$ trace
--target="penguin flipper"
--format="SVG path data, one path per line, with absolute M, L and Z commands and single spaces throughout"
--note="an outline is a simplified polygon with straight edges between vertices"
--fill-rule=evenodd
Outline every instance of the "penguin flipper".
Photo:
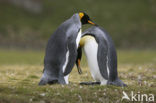
M 107 64 L 108 47 L 107 44 L 105 40 L 99 40 L 98 47 L 98 51 L 97 58 L 100 71 L 101 74 L 107 81 L 109 77 L 108 78 Z
M 73 68 L 76 61 L 77 55 L 77 48 L 76 43 L 72 42 L 69 42 L 68 45 L 69 54 L 68 61 L 67 65 L 64 72 L 64 76 L 68 75 L 72 70 L 72 68 Z M 71 41 L 73 40 L 68 40 Z

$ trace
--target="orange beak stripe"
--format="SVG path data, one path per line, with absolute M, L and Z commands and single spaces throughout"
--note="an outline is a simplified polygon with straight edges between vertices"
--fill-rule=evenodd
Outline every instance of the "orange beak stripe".
M 93 25 L 94 25 L 96 24 L 91 21 L 89 19 L 88 22 L 89 23 Z

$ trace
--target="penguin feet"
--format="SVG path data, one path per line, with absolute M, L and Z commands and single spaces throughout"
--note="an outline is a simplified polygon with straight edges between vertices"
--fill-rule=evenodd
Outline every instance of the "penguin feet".
M 81 82 L 80 85 L 100 85 L 102 83 L 98 82 Z
M 38 85 L 40 86 L 44 85 L 48 84 L 46 83 L 48 82 L 43 79 L 41 79 Z
M 38 85 L 42 86 L 43 85 L 50 84 L 48 85 L 57 84 L 63 84 L 63 85 L 67 84 L 62 76 L 59 77 L 59 78 L 47 76 L 48 75 L 44 76 L 46 75 L 43 75 Z
M 55 84 L 59 83 L 58 82 L 58 80 L 46 81 L 48 80 L 41 79 L 38 85 L 41 86 L 48 84 L 50 85 Z
M 119 79 L 114 80 L 116 81 L 109 81 L 108 80 L 107 85 L 113 85 L 123 87 L 127 87 L 127 85 Z
M 38 85 L 42 86 L 43 85 L 49 84 L 49 85 L 58 83 L 58 79 L 56 77 L 52 77 L 45 74 L 43 74 L 42 79 L 41 77 L 40 81 Z

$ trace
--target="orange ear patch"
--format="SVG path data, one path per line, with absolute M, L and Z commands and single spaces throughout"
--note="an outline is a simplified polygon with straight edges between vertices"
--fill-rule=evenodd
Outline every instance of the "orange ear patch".
M 84 15 L 84 13 L 80 12 L 79 15 L 79 16 L 81 20 Z

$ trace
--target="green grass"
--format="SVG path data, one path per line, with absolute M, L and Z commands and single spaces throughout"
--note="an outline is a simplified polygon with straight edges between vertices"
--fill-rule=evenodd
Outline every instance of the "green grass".
M 29 64 L 43 64 L 44 52 L 39 51 L 35 51 L 25 50 L 26 51 L 22 50 L 24 51 L 12 50 L 0 50 L 0 64 L 3 65 L 18 64 L 18 65 Z
M 148 50 L 123 50 L 125 51 L 120 50 L 116 53 L 118 53 L 118 59 L 119 63 L 123 63 L 121 64 L 125 63 L 123 64 L 127 63 L 130 64 L 128 63 L 135 64 L 145 64 L 150 63 L 148 64 L 152 63 L 150 64 L 156 64 L 156 55 L 155 57 L 156 51 Z
M 22 64 L 20 65 L 25 64 L 38 64 L 42 65 L 43 63 L 44 55 L 44 51 L 40 51 L 24 50 L 12 50 L 0 49 L 0 65 L 19 64 L 17 65 Z M 156 62 L 156 55 L 155 57 L 156 51 L 154 50 L 117 50 L 118 58 L 119 65 L 120 64 L 139 64 L 137 63 L 141 64 L 148 63 L 150 64 L 151 63 L 155 64 Z M 88 64 L 85 61 L 85 57 L 83 56 L 82 62 L 82 66 L 86 66 Z
M 93 81 L 86 63 L 82 63 L 83 67 L 82 66 L 83 74 L 79 75 L 75 67 L 74 67 L 69 79 L 70 83 L 69 85 L 58 85 L 60 84 L 42 86 L 38 86 L 38 83 L 42 74 L 43 67 L 42 63 L 44 55 L 44 52 L 40 51 L 29 51 L 7 50 L 2 50 L 1 48 L 0 53 L 0 103 L 76 103 L 116 103 L 121 103 L 121 99 L 123 95 L 122 92 L 124 91 L 129 95 L 133 90 L 135 94 L 139 92 L 142 94 L 151 94 L 151 93 L 156 95 L 156 55 L 156 51 L 154 51 L 146 50 L 148 51 L 134 50 L 129 51 L 125 50 L 118 50 L 118 70 L 119 76 L 129 87 L 123 88 L 112 86 L 85 86 L 79 85 L 80 82 L 87 81 Z M 123 103 L 128 103 L 130 102 L 124 99 Z M 82 62 L 86 62 L 83 59 Z

